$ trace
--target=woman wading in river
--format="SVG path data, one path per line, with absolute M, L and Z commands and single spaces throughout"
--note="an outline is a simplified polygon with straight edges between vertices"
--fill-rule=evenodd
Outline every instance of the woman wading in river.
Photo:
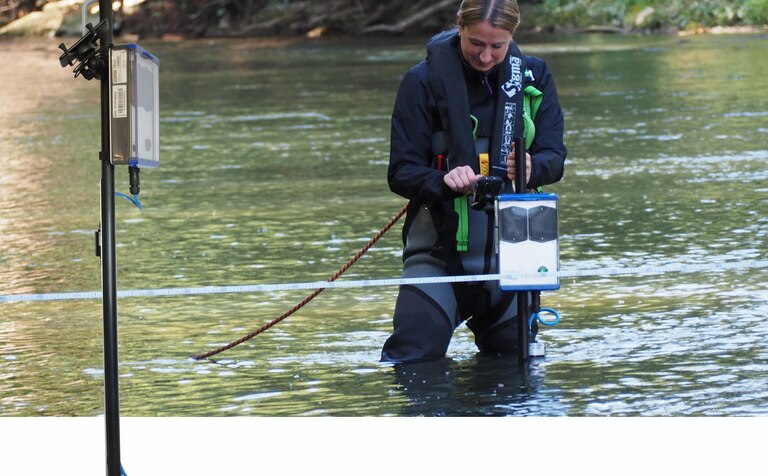
M 403 278 L 410 278 L 492 273 L 498 269 L 493 244 L 493 216 L 469 206 L 467 198 L 480 175 L 494 175 L 504 178 L 503 193 L 511 193 L 515 178 L 513 133 L 515 121 L 523 121 L 526 141 L 526 179 L 529 189 L 553 183 L 562 177 L 567 150 L 563 142 L 564 121 L 553 79 L 543 60 L 522 55 L 512 39 L 521 18 L 516 0 L 464 0 L 459 7 L 456 28 L 436 35 L 427 44 L 427 58 L 409 70 L 402 80 L 392 114 L 391 146 L 388 180 L 392 191 L 410 200 L 404 229 Z M 517 348 L 516 294 L 498 290 L 498 281 L 476 283 L 405 285 L 400 288 L 393 319 L 394 331 L 384 344 L 381 361 L 406 362 L 433 360 L 444 357 L 455 328 L 466 319 L 481 352 L 507 352 Z

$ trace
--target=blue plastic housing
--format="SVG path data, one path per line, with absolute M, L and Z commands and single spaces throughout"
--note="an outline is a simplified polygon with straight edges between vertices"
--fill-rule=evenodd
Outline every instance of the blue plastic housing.
M 109 61 L 110 101 L 111 162 L 116 165 L 126 165 L 152 168 L 159 166 L 159 59 L 136 44 L 116 45 L 110 50 Z

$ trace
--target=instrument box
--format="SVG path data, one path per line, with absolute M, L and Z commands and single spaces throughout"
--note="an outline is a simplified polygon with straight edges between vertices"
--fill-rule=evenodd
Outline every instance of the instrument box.
M 521 290 L 554 290 L 560 288 L 559 277 L 559 251 L 558 196 L 554 194 L 504 194 L 499 196 L 496 205 L 496 226 L 500 282 L 500 288 L 505 291 Z
M 111 142 L 110 159 L 113 164 L 146 167 L 157 167 L 159 163 L 159 62 L 158 58 L 135 44 L 113 46 L 110 50 L 109 58 L 110 112 L 110 130 Z

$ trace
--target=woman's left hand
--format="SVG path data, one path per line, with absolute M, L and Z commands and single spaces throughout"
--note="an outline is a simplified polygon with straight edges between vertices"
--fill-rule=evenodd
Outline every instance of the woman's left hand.
M 515 157 L 515 143 L 512 144 L 512 149 L 506 160 L 507 168 L 507 176 L 512 183 L 515 183 L 516 178 L 515 167 L 516 162 Z M 530 154 L 526 151 L 526 184 L 530 183 L 532 164 L 531 166 L 532 160 Z

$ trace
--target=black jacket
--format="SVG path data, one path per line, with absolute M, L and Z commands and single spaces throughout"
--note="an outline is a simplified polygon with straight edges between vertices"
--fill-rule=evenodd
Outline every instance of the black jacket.
M 441 208 L 444 215 L 450 215 L 453 206 L 452 200 L 460 195 L 448 189 L 442 179 L 448 171 L 435 168 L 435 155 L 432 149 L 433 133 L 442 129 L 439 109 L 430 84 L 428 60 L 424 60 L 409 70 L 402 80 L 393 109 L 391 127 L 390 161 L 388 171 L 388 181 L 391 190 L 412 202 L 404 231 L 404 239 L 408 232 L 409 223 L 419 207 Z M 532 157 L 532 168 L 531 179 L 528 185 L 532 188 L 556 182 L 562 178 L 567 150 L 563 142 L 564 121 L 553 78 L 544 61 L 535 57 L 524 57 L 525 68 L 531 71 L 533 79 L 526 75 L 523 86 L 532 85 L 543 93 L 543 99 L 535 118 L 536 136 L 528 151 Z M 469 92 L 470 102 L 476 102 L 478 82 L 476 77 L 479 73 L 466 66 L 454 74 L 464 74 Z M 437 232 L 442 235 L 456 232 L 449 226 Z M 456 54 L 460 56 L 458 41 L 454 38 L 451 45 L 455 44 Z M 435 224 L 445 222 L 439 216 Z M 495 71 L 489 77 L 494 78 Z
M 431 149 L 431 141 L 439 116 L 436 103 L 429 86 L 428 64 L 426 60 L 411 68 L 401 82 L 392 116 L 390 160 L 388 178 L 391 190 L 408 199 L 426 203 L 451 199 L 456 196 L 443 182 L 444 171 L 434 169 Z M 562 177 L 567 150 L 563 142 L 564 121 L 553 78 L 544 61 L 535 57 L 525 57 L 527 67 L 533 74 L 533 81 L 526 77 L 524 86 L 532 85 L 543 92 L 543 101 L 535 120 L 537 134 L 529 151 L 533 159 L 531 180 L 529 184 L 531 188 L 556 182 Z

